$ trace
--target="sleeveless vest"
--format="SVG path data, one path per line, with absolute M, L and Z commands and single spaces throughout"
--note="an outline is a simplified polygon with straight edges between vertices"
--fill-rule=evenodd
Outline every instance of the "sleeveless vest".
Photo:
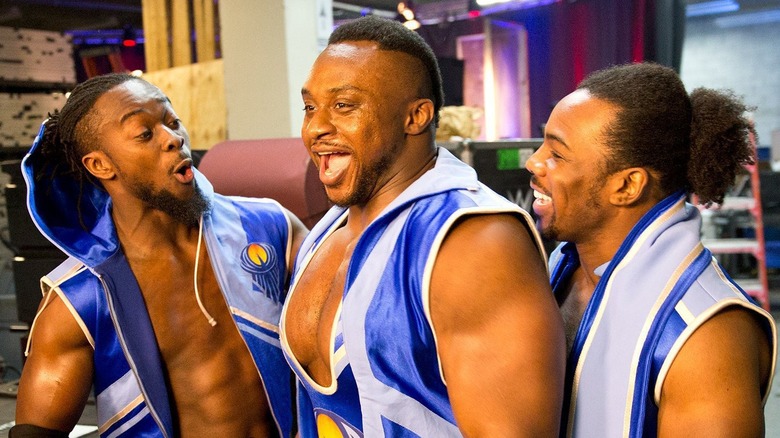
M 344 295 L 332 330 L 330 363 L 333 382 L 330 387 L 322 387 L 312 380 L 296 360 L 285 340 L 285 317 L 283 312 L 281 327 L 283 348 L 289 362 L 299 378 L 299 426 L 303 437 L 328 436 L 425 436 L 461 436 L 456 424 L 441 371 L 429 309 L 429 292 L 431 272 L 442 241 L 454 222 L 465 215 L 478 214 L 513 213 L 534 229 L 529 215 L 477 181 L 475 171 L 440 147 L 436 165 L 408 188 L 367 227 L 355 247 L 346 276 Z M 295 292 L 295 282 L 301 275 L 322 241 L 346 220 L 346 210 L 336 206 L 317 224 L 304 242 L 297 260 L 291 294 Z M 542 243 L 536 235 L 539 251 Z
M 45 128 L 44 124 L 22 164 L 23 175 L 27 184 L 27 202 L 31 217 L 41 233 L 70 258 L 41 280 L 43 292 L 54 290 L 70 310 L 94 350 L 94 381 L 100 434 L 105 437 L 126 436 L 173 436 L 174 430 L 169 394 L 157 343 L 139 286 L 121 249 L 111 215 L 111 200 L 105 191 L 89 183 L 81 185 L 69 175 L 57 174 L 41 159 L 38 145 Z M 265 388 L 272 413 L 281 436 L 291 436 L 294 426 L 292 383 L 294 378 L 286 363 L 279 344 L 278 323 L 285 295 L 286 269 L 291 249 L 290 220 L 275 201 L 223 196 L 214 193 L 211 185 L 199 171 L 193 168 L 196 185 L 211 206 L 203 216 L 203 233 L 213 270 L 234 322 L 252 357 Z
M 163 368 L 149 317 L 136 281 L 122 253 L 118 253 L 91 270 L 73 256 L 41 280 L 45 290 L 54 289 L 68 306 L 94 348 L 95 376 L 94 380 L 100 436 L 173 436 L 173 427 L 167 388 L 162 372 Z M 281 352 L 277 327 L 285 292 L 286 261 L 289 256 L 289 221 L 276 202 L 214 196 L 212 210 L 204 218 L 204 234 L 213 268 L 233 319 L 253 358 L 266 391 L 270 406 L 280 434 L 290 437 L 293 426 L 292 376 Z
M 775 352 L 776 329 L 772 317 L 756 305 L 727 275 L 700 241 L 700 217 L 697 209 L 685 203 L 685 196 L 679 192 L 660 202 L 637 223 L 606 268 L 587 306 L 575 338 L 568 362 L 562 433 L 568 436 L 631 437 L 656 436 L 658 405 L 666 373 L 681 347 L 694 331 L 720 310 L 729 306 L 740 306 L 758 314 L 765 323 L 766 333 Z M 550 256 L 551 278 L 554 294 L 562 293 L 579 262 L 575 246 L 564 242 Z

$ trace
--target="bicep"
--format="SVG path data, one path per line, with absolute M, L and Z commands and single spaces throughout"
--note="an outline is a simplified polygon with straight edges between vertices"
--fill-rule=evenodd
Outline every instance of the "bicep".
M 464 432 L 480 435 L 555 435 L 559 424 L 565 363 L 565 344 L 561 319 L 551 292 L 543 259 L 524 226 L 513 217 L 507 215 L 472 216 L 460 222 L 445 238 L 434 266 L 431 283 L 431 315 L 445 379 L 457 422 Z
M 93 350 L 73 316 L 59 297 L 54 297 L 51 301 L 40 313 L 31 334 L 32 347 L 23 369 L 17 397 L 16 424 L 31 424 L 52 429 L 67 431 L 71 430 L 78 420 L 86 403 L 92 383 L 93 373 Z
M 692 333 L 672 363 L 663 385 L 659 402 L 658 436 L 671 436 L 690 435 L 692 430 L 702 436 L 764 436 L 763 395 L 771 364 L 771 350 L 767 339 L 754 316 L 743 308 L 730 307 L 717 314 Z

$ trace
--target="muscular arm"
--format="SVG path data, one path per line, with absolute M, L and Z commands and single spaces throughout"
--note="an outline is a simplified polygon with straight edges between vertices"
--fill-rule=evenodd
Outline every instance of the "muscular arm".
M 59 297 L 55 296 L 38 317 L 32 334 L 32 348 L 24 366 L 18 390 L 16 416 L 15 420 L 17 424 L 30 424 L 55 430 L 70 431 L 78 421 L 85 405 L 92 385 L 93 371 L 93 350 L 73 316 Z
M 762 396 L 765 391 L 771 365 L 771 350 L 766 337 L 754 317 L 743 308 L 731 307 L 719 313 L 696 330 L 683 346 L 671 366 L 663 385 L 660 400 L 658 426 L 659 436 L 700 436 L 704 437 L 723 436 L 764 437 L 764 422 Z
M 458 426 L 466 436 L 557 437 L 560 420 L 565 366 L 565 338 L 561 319 L 549 285 L 544 263 L 527 230 L 516 218 L 507 215 L 470 216 L 457 224 L 445 239 L 434 267 L 431 286 L 431 313 L 446 383 Z

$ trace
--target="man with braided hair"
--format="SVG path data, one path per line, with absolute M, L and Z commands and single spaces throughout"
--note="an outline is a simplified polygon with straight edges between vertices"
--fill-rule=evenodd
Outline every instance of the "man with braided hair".
M 60 112 L 48 118 L 22 165 L 27 184 L 29 212 L 40 230 L 70 258 L 42 279 L 43 300 L 31 330 L 28 357 L 19 386 L 16 424 L 10 436 L 65 436 L 77 421 L 94 385 L 100 436 L 292 436 L 295 432 L 293 378 L 280 349 L 277 326 L 293 257 L 306 230 L 299 220 L 273 200 L 227 197 L 215 194 L 207 180 L 193 167 L 187 133 L 166 95 L 148 82 L 125 73 L 95 77 L 77 86 Z
M 554 107 L 545 128 L 544 143 L 525 165 L 532 175 L 538 229 L 548 238 L 563 242 L 550 257 L 551 283 L 564 319 L 567 335 L 568 359 L 562 430 L 565 435 L 586 437 L 698 436 L 764 436 L 763 406 L 771 386 L 776 348 L 776 330 L 772 316 L 754 304 L 727 275 L 700 241 L 700 216 L 697 208 L 685 202 L 692 192 L 705 204 L 722 201 L 737 172 L 755 156 L 748 138 L 754 128 L 745 117 L 746 107 L 730 93 L 698 88 L 689 95 L 674 70 L 651 63 L 617 66 L 592 74 Z

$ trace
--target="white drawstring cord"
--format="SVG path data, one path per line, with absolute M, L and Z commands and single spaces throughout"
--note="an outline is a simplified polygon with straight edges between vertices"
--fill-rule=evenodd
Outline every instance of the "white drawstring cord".
M 202 303 L 198 286 L 198 270 L 200 251 L 202 239 L 203 229 L 203 217 L 201 216 L 199 223 L 199 230 L 198 239 L 195 262 L 194 275 L 194 287 L 196 299 L 199 307 L 211 326 L 215 326 L 217 323 L 213 317 L 207 311 Z

